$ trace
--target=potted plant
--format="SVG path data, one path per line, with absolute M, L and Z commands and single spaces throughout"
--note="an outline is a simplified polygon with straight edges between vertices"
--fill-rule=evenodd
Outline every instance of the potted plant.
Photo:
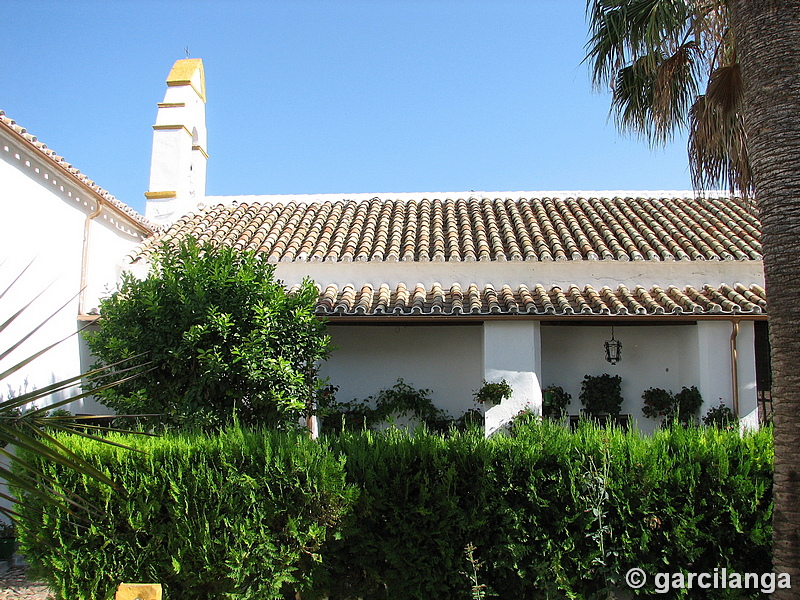
M 13 556 L 16 549 L 16 529 L 13 523 L 0 522 L 0 560 L 10 560 Z
M 559 386 L 554 385 L 550 385 L 543 390 L 542 417 L 555 421 L 561 421 L 567 414 L 567 407 L 571 401 L 571 395 Z
M 642 411 L 645 417 L 656 419 L 661 418 L 669 418 L 673 414 L 674 408 L 674 399 L 671 393 L 661 388 L 649 388 L 643 392 L 642 397 L 644 404 Z
M 602 416 L 615 418 L 619 415 L 623 399 L 621 392 L 621 377 L 617 375 L 602 374 L 595 376 L 586 375 L 582 383 L 579 398 L 584 407 L 584 412 L 593 417 Z
M 722 429 L 733 429 L 736 425 L 736 418 L 733 412 L 728 406 L 724 405 L 720 398 L 720 403 L 718 406 L 709 408 L 706 414 L 702 419 L 703 424 L 710 427 L 716 427 Z
M 697 387 L 693 386 L 689 388 L 683 387 L 681 391 L 674 395 L 670 392 L 660 388 L 649 388 L 641 395 L 644 401 L 643 414 L 650 418 L 664 418 L 664 424 L 670 424 L 674 422 L 679 422 L 685 426 L 694 423 L 696 415 L 702 404 L 702 397 Z
M 478 391 L 474 392 L 474 398 L 477 403 L 487 403 L 493 405 L 500 404 L 502 401 L 511 397 L 513 390 L 504 378 L 500 383 L 491 383 L 484 380 L 482 387 Z
M 702 397 L 697 387 L 692 386 L 690 387 L 683 387 L 681 391 L 676 394 L 674 398 L 675 418 L 685 425 L 696 422 L 696 416 L 700 409 L 703 403 Z

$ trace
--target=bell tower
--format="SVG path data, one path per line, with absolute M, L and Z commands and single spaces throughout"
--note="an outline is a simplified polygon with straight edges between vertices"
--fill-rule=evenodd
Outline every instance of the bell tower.
M 204 69 L 202 59 L 185 59 L 175 62 L 166 81 L 168 87 L 163 102 L 158 103 L 158 111 L 154 129 L 149 187 L 145 195 L 147 199 L 145 216 L 154 223 L 168 225 L 195 208 L 205 197 L 207 155 L 207 133 L 205 121 L 205 109 L 206 95 Z

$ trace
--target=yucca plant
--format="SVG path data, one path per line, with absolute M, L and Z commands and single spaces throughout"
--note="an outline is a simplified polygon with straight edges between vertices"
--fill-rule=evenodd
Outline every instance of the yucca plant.
M 77 417 L 49 412 L 93 394 L 97 391 L 77 393 L 37 409 L 36 405 L 87 381 L 91 381 L 112 371 L 117 376 L 105 387 L 110 387 L 135 376 L 129 373 L 134 366 L 140 367 L 143 357 L 137 356 L 125 361 L 128 365 L 117 363 L 86 373 L 77 375 L 32 391 L 0 401 L 0 456 L 7 458 L 7 465 L 0 465 L 0 480 L 16 490 L 19 496 L 35 498 L 48 503 L 54 503 L 73 513 L 97 510 L 69 492 L 60 489 L 34 465 L 30 457 L 34 456 L 58 463 L 110 486 L 115 486 L 114 482 L 58 441 L 53 434 L 59 431 L 69 432 L 117 446 L 126 447 L 98 435 L 115 429 L 98 425 L 92 421 L 98 417 Z M 24 369 L 35 360 L 79 332 L 72 334 L 20 359 L 16 359 L 15 352 L 61 310 L 62 306 L 6 348 L 0 350 L 0 363 L 8 358 L 13 365 L 0 369 L 0 384 L 16 373 L 24 373 Z M 41 297 L 39 293 L 0 324 L 0 334 L 16 322 Z M 0 301 L 14 288 L 31 265 L 29 263 L 0 294 Z M 19 520 L 21 516 L 17 510 L 0 506 L 0 513 L 14 520 Z M 10 502 L 12 507 L 18 506 L 21 499 L 0 491 L 0 497 Z

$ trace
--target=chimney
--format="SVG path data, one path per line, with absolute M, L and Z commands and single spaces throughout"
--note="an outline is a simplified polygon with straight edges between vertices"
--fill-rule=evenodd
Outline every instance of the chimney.
M 166 81 L 168 87 L 163 102 L 158 104 L 158 112 L 154 128 L 149 189 L 145 194 L 147 199 L 145 216 L 156 224 L 168 225 L 196 208 L 205 196 L 207 153 L 207 134 L 205 122 L 205 108 L 206 96 L 204 70 L 202 59 L 185 59 L 176 61 Z

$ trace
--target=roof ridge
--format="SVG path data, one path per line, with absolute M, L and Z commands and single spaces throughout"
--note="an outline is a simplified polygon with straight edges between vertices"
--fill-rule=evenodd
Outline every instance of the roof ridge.
M 536 199 L 551 198 L 558 199 L 599 198 L 610 199 L 621 198 L 664 199 L 731 198 L 728 190 L 708 190 L 699 195 L 693 190 L 517 190 L 479 191 L 473 190 L 459 191 L 384 192 L 359 192 L 355 193 L 335 192 L 287 194 L 249 194 L 227 195 L 207 195 L 202 202 L 205 206 L 216 204 L 249 203 L 308 203 L 338 200 L 367 201 L 375 199 L 384 200 L 418 200 L 449 199 L 494 199 L 523 198 Z

